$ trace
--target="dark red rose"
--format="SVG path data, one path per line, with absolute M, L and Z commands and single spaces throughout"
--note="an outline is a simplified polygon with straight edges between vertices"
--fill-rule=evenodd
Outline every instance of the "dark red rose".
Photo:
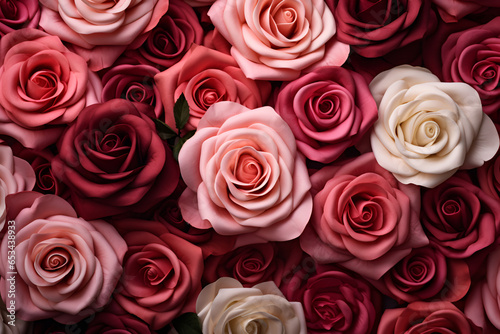
M 40 11 L 39 2 L 36 0 L 5 0 L 0 2 L 0 37 L 12 31 L 24 28 L 37 28 L 40 18 Z
M 103 103 L 89 106 L 68 129 L 58 143 L 59 154 L 52 162 L 53 172 L 60 176 L 69 189 L 74 206 L 81 216 L 90 219 L 130 212 L 144 212 L 167 197 L 175 190 L 179 177 L 179 169 L 168 146 L 158 137 L 153 121 L 142 111 L 151 113 L 149 106 L 138 104 L 122 99 L 116 99 Z
M 96 314 L 92 319 L 88 326 L 87 330 L 84 332 L 87 334 L 153 334 L 157 332 L 151 330 L 145 322 L 126 311 L 121 307 L 117 303 L 113 302 L 103 311 Z
M 477 169 L 477 173 L 479 184 L 481 189 L 491 196 L 495 198 L 500 202 L 500 150 L 496 153 L 495 157 L 485 163 L 484 165 Z M 500 133 L 500 125 L 496 124 L 497 131 Z

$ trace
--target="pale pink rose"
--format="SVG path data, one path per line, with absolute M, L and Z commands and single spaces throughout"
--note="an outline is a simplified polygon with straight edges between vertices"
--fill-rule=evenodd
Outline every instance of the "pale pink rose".
M 255 79 L 289 81 L 297 78 L 304 69 L 316 64 L 339 66 L 343 64 L 349 55 L 349 46 L 339 42 L 334 37 L 336 31 L 335 20 L 332 13 L 323 0 L 267 0 L 263 1 L 251 0 L 218 0 L 213 3 L 208 14 L 217 30 L 232 44 L 231 53 L 238 63 L 247 77 Z
M 7 195 L 27 190 L 32 190 L 36 181 L 35 173 L 29 163 L 22 159 L 13 156 L 12 149 L 8 146 L 4 145 L 0 145 L 0 231 L 2 230 L 5 223 L 6 213 L 6 209 L 5 199 Z
M 7 197 L 9 211 L 7 219 L 15 221 L 15 224 L 9 224 L 1 244 L 0 253 L 0 292 L 4 301 L 9 305 L 12 298 L 8 295 L 12 276 L 15 280 L 16 314 L 19 318 L 30 321 L 51 318 L 62 323 L 75 323 L 94 313 L 108 303 L 122 272 L 122 260 L 127 248 L 126 243 L 111 225 L 101 220 L 89 222 L 77 216 L 71 205 L 56 195 L 44 195 L 34 192 L 23 192 Z M 13 235 L 11 231 L 15 231 L 15 264 L 9 263 L 9 237 Z
M 253 243 L 290 240 L 299 236 L 310 218 L 312 207 L 309 178 L 304 159 L 297 150 L 293 134 L 284 120 L 270 107 L 263 107 L 252 110 L 233 102 L 219 102 L 210 107 L 199 123 L 197 131 L 184 145 L 179 154 L 179 162 L 183 179 L 188 187 L 179 198 L 179 206 L 185 220 L 196 228 L 207 229 L 213 227 L 218 234 L 238 236 L 235 247 Z
M 110 66 L 127 47 L 132 44 L 136 47 L 140 46 L 146 37 L 146 33 L 152 30 L 158 23 L 161 18 L 168 10 L 169 0 L 137 0 L 105 1 L 59 0 L 40 0 L 42 7 L 40 26 L 47 32 L 75 45 L 77 50 L 89 60 L 91 70 L 98 70 Z
M 102 89 L 99 77 L 90 71 L 84 59 L 66 48 L 59 38 L 38 30 L 27 28 L 9 33 L 2 38 L 0 44 L 0 108 L 0 134 L 14 138 L 26 147 L 39 149 L 55 143 L 68 124 L 75 120 L 83 108 L 99 101 Z

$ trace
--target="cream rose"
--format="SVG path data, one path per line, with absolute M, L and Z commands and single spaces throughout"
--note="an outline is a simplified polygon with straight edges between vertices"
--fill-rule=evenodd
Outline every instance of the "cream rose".
M 273 282 L 266 282 L 258 284 L 251 288 L 245 288 L 235 279 L 224 277 L 206 286 L 201 292 L 197 301 L 196 310 L 202 323 L 203 334 L 243 333 L 262 334 L 270 333 L 307 334 L 305 319 L 302 305 L 298 302 L 289 302 Z
M 369 87 L 379 108 L 379 120 L 375 123 L 371 138 L 372 149 L 379 164 L 394 174 L 399 181 L 406 184 L 411 183 L 427 187 L 435 187 L 451 176 L 459 169 L 469 169 L 478 167 L 493 157 L 499 146 L 499 139 L 493 123 L 489 117 L 483 113 L 479 96 L 473 88 L 464 83 L 455 83 L 441 82 L 438 78 L 425 68 L 402 65 L 376 75 Z

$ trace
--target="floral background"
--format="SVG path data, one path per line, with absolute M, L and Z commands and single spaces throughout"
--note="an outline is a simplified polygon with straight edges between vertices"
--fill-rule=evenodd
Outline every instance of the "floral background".
M 500 2 L 487 0 L 174 0 L 0 0 L 0 333 L 274 333 L 461 333 L 500 333 Z

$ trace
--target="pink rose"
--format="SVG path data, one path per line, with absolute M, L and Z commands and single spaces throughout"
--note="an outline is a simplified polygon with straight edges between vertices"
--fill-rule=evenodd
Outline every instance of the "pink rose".
M 483 332 L 469 320 L 459 309 L 449 302 L 416 302 L 409 304 L 406 308 L 392 309 L 387 309 L 382 316 L 377 334 L 396 334 L 431 333 L 445 333 L 468 334 L 480 334 Z
M 174 104 L 181 94 L 185 96 L 190 109 L 190 116 L 185 129 L 189 130 L 196 129 L 200 120 L 211 105 L 217 102 L 224 101 L 237 102 L 249 108 L 261 107 L 266 101 L 272 88 L 268 82 L 258 82 L 247 79 L 232 57 L 217 51 L 194 45 L 178 63 L 154 77 L 160 92 L 165 112 L 165 123 L 173 129 L 176 129 L 173 111 Z
M 179 315 L 188 312 L 194 312 L 196 299 L 201 289 L 201 277 L 203 270 L 203 261 L 201 249 L 181 238 L 169 233 L 167 229 L 159 222 L 130 219 L 123 219 L 114 223 L 123 236 L 129 247 L 124 259 L 124 277 L 120 286 L 121 291 L 115 295 L 115 300 L 128 312 L 135 315 L 143 320 L 156 330 L 163 328 Z
M 236 236 L 236 247 L 247 244 L 271 241 L 285 241 L 299 237 L 309 220 L 312 208 L 309 178 L 304 159 L 296 149 L 294 136 L 289 127 L 270 106 L 252 110 L 233 102 L 219 102 L 210 107 L 198 125 L 198 130 L 184 145 L 179 154 L 179 163 L 183 178 L 188 188 L 184 191 L 179 200 L 179 204 L 183 217 L 194 227 L 203 229 L 212 228 L 219 234 Z
M 71 205 L 61 198 L 54 195 L 44 195 L 34 192 L 25 192 L 7 197 L 9 211 L 8 219 L 15 221 L 15 224 L 9 224 L 0 249 L 0 291 L 4 300 L 8 303 L 11 298 L 7 295 L 11 283 L 10 278 L 15 276 L 16 294 L 16 315 L 23 319 L 31 321 L 48 318 L 64 323 L 74 323 L 94 313 L 108 303 L 122 272 L 122 260 L 126 250 L 125 242 L 111 225 L 102 220 L 89 222 L 77 216 Z M 7 261 L 11 243 L 11 231 L 15 231 L 15 252 L 16 258 L 14 270 Z M 17 271 L 18 275 L 8 274 L 12 271 Z
M 97 102 L 101 93 L 101 86 L 99 78 L 94 73 L 90 72 L 84 59 L 68 50 L 62 43 L 60 39 L 35 29 L 22 29 L 5 35 L 0 41 L 0 87 L 0 134 L 14 138 L 27 147 L 39 149 L 53 144 L 63 132 L 67 124 L 75 120 L 84 107 Z
M 68 186 L 75 209 L 83 218 L 92 219 L 124 213 L 143 212 L 151 208 L 169 195 L 175 190 L 179 177 L 179 170 L 168 145 L 162 141 L 156 132 L 155 125 L 150 118 L 152 109 L 146 105 L 132 102 L 122 99 L 114 99 L 101 104 L 97 104 L 87 107 L 72 125 L 67 130 L 58 143 L 59 153 L 52 161 L 52 170 Z
M 323 168 L 311 176 L 314 194 L 314 206 L 311 221 L 300 238 L 302 249 L 309 254 L 320 264 L 336 263 L 372 279 L 378 279 L 415 248 L 427 245 L 428 241 L 419 222 L 420 194 L 418 187 L 399 183 L 390 173 L 378 165 L 372 153 L 367 153 L 341 165 L 332 165 Z
M 372 126 L 378 115 L 377 107 L 368 87 L 362 76 L 352 71 L 339 67 L 324 67 L 318 69 L 282 86 L 278 94 L 275 109 L 288 124 L 296 137 L 298 148 L 307 158 L 324 163 L 330 163 L 337 159 L 347 148 L 357 143 Z
M 36 0 L 9 0 L 2 2 L 0 9 L 0 36 L 3 36 L 8 33 L 23 28 L 36 28 L 40 19 L 40 13 L 39 2 Z
M 77 0 L 41 0 L 42 9 L 40 21 L 40 25 L 44 30 L 53 35 L 58 36 L 64 41 L 74 44 L 76 50 L 89 61 L 91 69 L 95 71 L 111 66 L 118 56 L 130 45 L 137 47 L 146 39 L 147 35 L 158 23 L 161 18 L 167 11 L 169 4 L 169 0 L 117 1 L 84 2 Z
M 421 221 L 428 237 L 440 250 L 446 257 L 467 259 L 477 252 L 484 249 L 493 244 L 500 231 L 500 202 L 487 194 L 466 178 L 460 176 L 454 176 L 435 188 L 427 190 L 422 196 L 422 210 Z
M 339 41 L 349 44 L 356 53 L 368 58 L 382 57 L 390 52 L 420 40 L 425 36 L 432 32 L 436 25 L 436 18 L 434 13 L 431 9 L 431 2 L 426 0 L 399 0 L 389 1 L 353 0 L 336 0 L 335 9 L 335 19 L 337 23 Z
M 208 14 L 216 28 L 232 45 L 231 53 L 247 77 L 253 79 L 289 81 L 297 78 L 303 70 L 313 65 L 320 63 L 324 65 L 339 66 L 343 64 L 349 55 L 349 45 L 337 42 L 334 37 L 336 30 L 336 22 L 331 11 L 322 0 L 304 0 L 290 1 L 268 0 L 261 2 L 254 0 L 217 0 L 211 7 Z

